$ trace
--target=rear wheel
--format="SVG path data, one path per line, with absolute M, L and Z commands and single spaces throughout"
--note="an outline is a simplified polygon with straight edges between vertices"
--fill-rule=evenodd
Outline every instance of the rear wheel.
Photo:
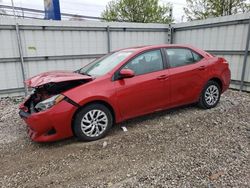
M 82 141 L 92 141 L 97 140 L 104 137 L 108 132 L 112 126 L 113 120 L 112 114 L 111 113 L 109 109 L 105 106 L 101 104 L 95 103 L 97 104 L 91 104 L 83 108 L 77 113 L 74 121 L 73 128 L 75 134 L 78 139 Z
M 199 102 L 199 106 L 203 108 L 207 109 L 215 107 L 218 103 L 220 99 L 221 91 L 221 89 L 218 83 L 212 80 L 210 80 L 206 85 L 203 90 L 200 97 Z

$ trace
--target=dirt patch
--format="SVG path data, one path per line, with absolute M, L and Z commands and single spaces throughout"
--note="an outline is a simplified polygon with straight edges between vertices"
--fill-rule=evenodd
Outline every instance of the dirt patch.
M 25 125 L 17 115 L 18 99 L 1 99 L 0 106 L 0 163 L 1 167 L 0 182 L 0 187 L 250 187 L 250 165 L 249 154 L 250 132 L 250 94 L 230 90 L 223 94 L 220 103 L 216 108 L 209 110 L 201 110 L 194 105 L 157 113 L 128 121 L 114 127 L 107 137 L 98 141 L 86 143 L 77 141 L 73 138 L 51 144 L 38 144 L 31 141 L 27 137 Z M 128 132 L 122 131 L 121 126 L 127 126 Z

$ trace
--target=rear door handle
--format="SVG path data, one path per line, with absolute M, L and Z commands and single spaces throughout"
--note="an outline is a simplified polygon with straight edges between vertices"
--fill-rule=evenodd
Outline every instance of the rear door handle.
M 156 78 L 159 80 L 163 80 L 168 79 L 168 76 L 166 75 L 162 75 Z
M 205 70 L 206 69 L 206 65 L 205 67 L 204 65 L 197 68 L 199 70 Z

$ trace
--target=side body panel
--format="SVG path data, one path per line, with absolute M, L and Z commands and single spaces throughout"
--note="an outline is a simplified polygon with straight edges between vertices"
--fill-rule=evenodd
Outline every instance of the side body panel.
M 206 80 L 207 75 L 206 74 L 207 68 L 207 64 L 206 59 L 204 59 L 199 62 L 189 65 L 172 68 L 169 69 L 169 76 L 171 92 L 171 106 L 177 106 L 194 102 L 198 101 L 200 94 Z
M 77 87 L 65 92 L 64 95 L 68 97 L 72 100 L 77 103 L 81 106 L 83 106 L 89 103 L 96 101 L 102 101 L 110 105 L 112 108 L 115 114 L 115 118 L 116 122 L 118 122 L 122 121 L 122 117 L 119 109 L 116 103 L 116 91 L 114 83 L 111 78 L 110 75 L 106 75 L 106 76 L 98 78 L 94 80 L 83 85 Z
M 208 76 L 207 75 L 207 80 L 209 80 L 215 78 L 219 79 L 221 81 L 222 85 L 222 93 L 228 89 L 230 84 L 231 77 L 231 73 L 229 68 L 229 64 L 227 62 L 224 58 L 216 57 L 211 57 L 213 58 L 209 58 L 208 63 L 208 69 L 206 73 Z
M 146 74 L 136 76 L 132 78 L 124 79 L 115 81 L 115 86 L 117 94 L 116 96 L 116 100 L 122 115 L 123 119 L 127 119 L 155 111 L 164 108 L 164 101 L 170 98 L 169 94 L 169 90 L 164 89 L 166 85 L 170 85 L 166 77 L 168 70 L 162 70 L 160 71 L 154 72 Z

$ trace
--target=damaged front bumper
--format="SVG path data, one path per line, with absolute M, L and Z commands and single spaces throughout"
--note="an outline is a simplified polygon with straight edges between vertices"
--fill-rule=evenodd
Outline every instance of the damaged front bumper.
M 66 100 L 62 101 L 51 108 L 44 111 L 39 112 L 35 113 L 31 113 L 25 112 L 25 111 L 21 106 L 19 114 L 21 118 L 25 121 L 28 126 L 28 133 L 30 137 L 33 141 L 40 142 L 47 142 L 54 141 L 66 138 L 73 136 L 71 125 L 74 113 L 77 109 L 78 107 L 75 105 L 71 103 Z

